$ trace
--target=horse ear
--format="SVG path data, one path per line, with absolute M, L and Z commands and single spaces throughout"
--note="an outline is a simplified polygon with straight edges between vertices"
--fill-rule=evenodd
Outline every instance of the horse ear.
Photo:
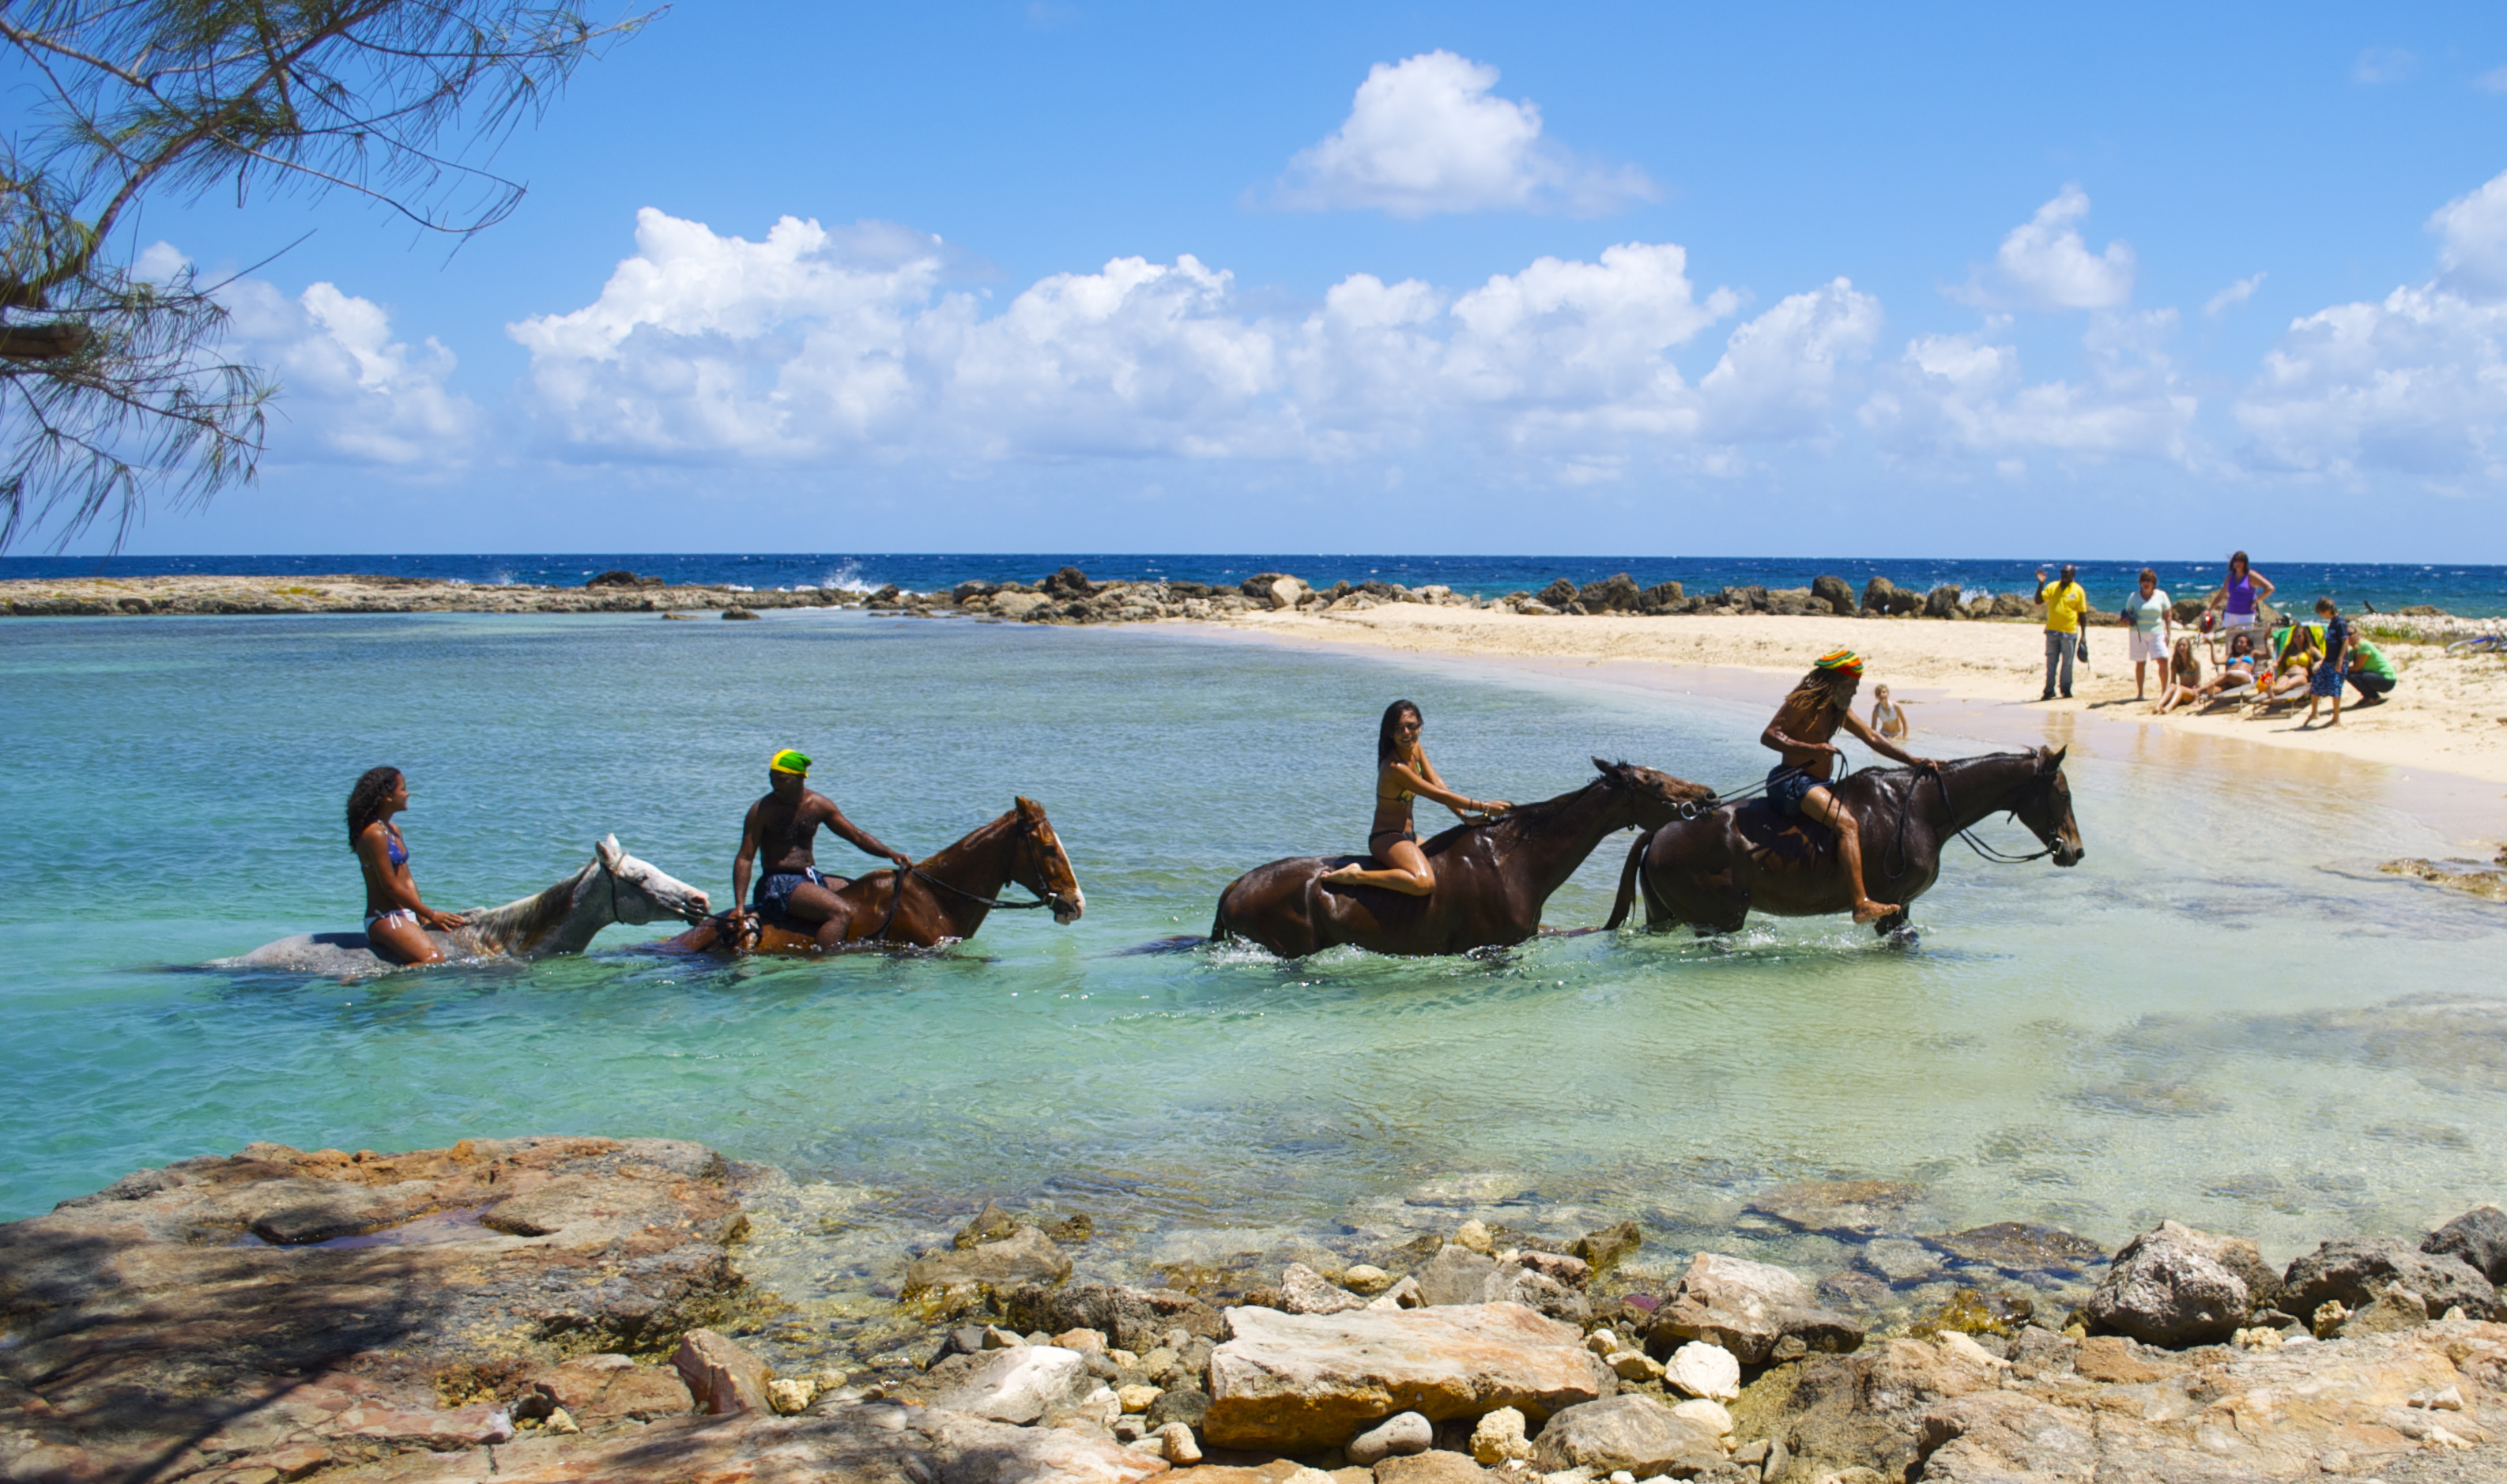
M 2046 759 L 2045 772 L 2055 773 L 2061 770 L 2068 751 L 2068 743 L 2065 746 L 2053 749 Z
M 614 873 L 623 859 L 625 854 L 615 834 L 611 833 L 603 837 L 596 846 L 597 852 L 604 868 Z
M 1022 817 L 1033 819 L 1042 816 L 1043 813 L 1042 807 L 1034 800 L 1024 796 L 1016 796 L 1014 801 L 1016 810 Z
M 1628 767 L 1625 762 L 1614 763 L 1597 756 L 1590 759 L 1600 775 L 1613 779 L 1624 781 Z

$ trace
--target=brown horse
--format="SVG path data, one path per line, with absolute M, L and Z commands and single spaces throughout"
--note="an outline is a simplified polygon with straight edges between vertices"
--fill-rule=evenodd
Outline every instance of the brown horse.
M 917 864 L 900 885 L 896 869 L 879 870 L 849 883 L 836 893 L 850 910 L 842 942 L 928 948 L 973 936 L 994 908 L 1050 907 L 1057 923 L 1066 925 L 1081 917 L 1085 902 L 1066 853 L 1041 805 L 1020 796 L 1012 810 Z M 800 923 L 768 923 L 749 913 L 736 938 L 725 932 L 726 917 L 714 917 L 662 946 L 664 952 L 816 953 L 822 945 Z M 998 896 L 1012 882 L 1028 890 L 1036 900 L 1004 903 Z
M 1298 857 L 1272 862 L 1242 875 L 1221 893 L 1211 934 L 1214 943 L 1245 938 L 1284 958 L 1300 958 L 1347 942 L 1380 955 L 1443 956 L 1524 941 L 1538 932 L 1543 906 L 1608 834 L 1622 828 L 1660 824 L 1673 818 L 1681 807 L 1714 799 L 1712 790 L 1650 769 L 1594 759 L 1600 777 L 1569 794 L 1517 808 L 1492 821 L 1460 824 L 1435 836 L 1422 847 L 1435 871 L 1435 888 L 1421 898 L 1374 887 L 1324 887 L 1317 884 L 1323 873 L 1361 856 Z
M 1701 937 L 1739 930 L 1752 909 L 1782 916 L 1813 916 L 1851 912 L 1855 894 L 1837 858 L 1834 831 L 1808 818 L 1787 818 L 1763 799 L 1725 806 L 1657 828 L 1630 848 L 1609 928 L 1620 926 L 1641 892 L 1650 931 L 1685 923 Z M 2058 867 L 2074 866 L 2085 855 L 2063 774 L 2064 749 L 2042 748 L 1944 762 L 1936 769 L 1866 769 L 1830 787 L 1840 806 L 1852 811 L 1859 826 L 1867 888 L 1873 897 L 1897 902 L 1901 910 L 1873 924 L 1884 937 L 1907 927 L 1906 906 L 1937 880 L 1942 849 L 1950 839 L 1996 813 L 2011 812 L 2035 835 Z

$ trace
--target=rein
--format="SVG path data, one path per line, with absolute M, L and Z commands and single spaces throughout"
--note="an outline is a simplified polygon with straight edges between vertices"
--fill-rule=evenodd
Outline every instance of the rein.
M 995 910 L 1028 910 L 1053 906 L 1053 899 L 1037 893 L 1035 900 L 1007 901 L 983 895 L 938 879 L 917 866 L 911 869 L 911 874 L 933 886 L 941 887 L 965 899 Z M 1022 841 L 1033 841 L 1031 822 L 1022 816 L 1015 829 Z M 899 891 L 901 896 L 904 873 L 900 873 Z
M 2013 854 L 1983 842 L 1976 836 L 1972 826 L 1956 830 L 1954 834 L 1980 857 L 1990 862 L 2011 864 L 2025 863 L 2050 856 L 2056 848 L 2053 845 L 2030 854 Z M 1912 809 L 1913 787 L 1909 787 L 1903 800 L 1893 848 L 1899 858 L 1899 867 L 1887 871 L 1890 880 L 1895 881 L 1903 875 L 1910 862 L 1906 854 L 1904 841 L 1907 822 Z M 1945 770 L 1936 766 L 1931 772 L 1941 792 L 1945 814 L 1954 818 L 1954 809 L 1948 792 Z

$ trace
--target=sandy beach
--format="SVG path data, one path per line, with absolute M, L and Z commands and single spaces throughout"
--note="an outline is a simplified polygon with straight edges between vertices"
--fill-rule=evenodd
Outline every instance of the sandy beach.
M 2135 701 L 2123 630 L 2093 629 L 2089 639 L 2094 666 L 2077 678 L 2074 700 L 2038 704 L 2044 670 L 2042 632 L 2035 624 L 1814 616 L 1534 617 L 1506 611 L 1396 603 L 1351 613 L 1258 613 L 1232 620 L 1227 627 L 1288 641 L 1373 647 L 1422 655 L 1568 665 L 1653 667 L 1700 687 L 1774 703 L 1816 655 L 1850 646 L 1866 658 L 1864 707 L 1874 684 L 1889 684 L 1898 699 L 1914 702 L 1918 731 L 1938 721 L 1923 706 L 1950 700 L 1987 708 L 2010 707 L 2020 717 L 2071 716 L 2374 763 L 2400 770 L 2428 770 L 2507 784 L 2507 656 L 2446 654 L 2441 644 L 2382 645 L 2402 676 L 2394 695 L 2378 706 L 2345 706 L 2340 726 L 2304 729 L 2305 704 L 2257 716 L 2244 707 L 2157 717 Z

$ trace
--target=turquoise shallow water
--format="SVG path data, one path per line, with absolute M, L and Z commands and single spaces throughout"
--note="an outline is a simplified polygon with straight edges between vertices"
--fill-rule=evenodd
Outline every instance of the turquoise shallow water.
M 270 1139 L 304 1146 L 408 1147 L 531 1131 L 674 1135 L 784 1168 L 799 1183 L 783 1231 L 830 1244 L 793 1269 L 837 1289 L 983 1195 L 1093 1213 L 1116 1266 L 1390 1235 L 1479 1211 L 1567 1224 L 1593 1216 L 1750 1238 L 1749 1197 L 1782 1178 L 1877 1176 L 1921 1188 L 1910 1231 L 2027 1218 L 2115 1242 L 2162 1215 L 2255 1235 L 2275 1255 L 2349 1230 L 2416 1230 L 2500 1194 L 2494 1151 L 2507 1125 L 2507 1007 L 2497 1000 L 2500 910 L 2373 874 L 2376 859 L 2445 849 L 2429 828 L 2381 804 L 2295 782 L 2099 757 L 2074 769 L 2089 861 L 2072 872 L 1956 859 L 1918 910 L 1922 947 L 1886 952 L 1841 923 L 1762 923 L 1731 945 L 1599 934 L 1550 938 L 1486 960 L 1393 961 L 1346 953 L 1287 966 L 1249 951 L 1126 952 L 1206 926 L 1218 888 L 1264 858 L 1353 843 L 1363 825 L 1374 715 L 1397 693 L 1422 703 L 1438 766 L 1463 788 L 1523 801 L 1576 787 L 1597 752 L 1730 786 L 1762 771 L 1756 711 L 1448 665 L 1307 654 L 1160 631 L 906 622 L 813 611 L 747 625 L 472 616 L 17 623 L 0 630 L 0 911 L 7 1093 L 0 1109 L 0 1217 L 24 1216 L 136 1167 Z M 584 958 L 406 973 L 356 985 L 180 969 L 296 930 L 352 926 L 360 895 L 339 818 L 347 782 L 376 761 L 407 770 L 417 805 L 404 818 L 422 890 L 439 906 L 502 901 L 572 871 L 600 834 L 721 897 L 740 817 L 770 748 L 793 743 L 822 759 L 815 780 L 886 839 L 926 852 L 1032 794 L 1049 808 L 1089 897 L 1080 924 L 998 916 L 977 940 L 944 956 L 697 967 L 632 951 L 652 929 L 612 928 Z M 1600 922 L 1620 857 L 1611 841 L 1550 907 L 1553 926 Z

